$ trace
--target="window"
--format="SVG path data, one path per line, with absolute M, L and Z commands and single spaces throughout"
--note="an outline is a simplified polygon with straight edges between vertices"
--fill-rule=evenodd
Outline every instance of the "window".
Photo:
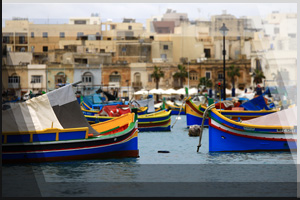
M 48 38 L 48 33 L 47 32 L 43 32 L 43 38 Z
M 60 38 L 65 38 L 65 33 L 64 32 L 60 32 Z
M 100 49 L 100 53 L 105 53 L 105 49 Z
M 259 59 L 256 59 L 256 69 L 261 71 L 262 70 L 261 63 Z
M 218 79 L 223 79 L 223 71 L 222 73 L 218 73 Z
M 42 76 L 36 75 L 32 76 L 31 77 L 31 83 L 41 83 L 41 80 Z
M 34 32 L 31 32 L 31 38 L 34 38 Z
M 66 83 L 66 76 L 63 72 L 59 72 L 59 74 L 58 72 L 56 76 L 55 74 L 55 84 L 57 84 L 62 83 L 62 84 Z
M 148 77 L 148 82 L 152 82 L 152 78 L 150 73 Z
M 189 74 L 189 79 L 192 80 L 198 80 L 198 75 L 196 71 L 191 71 Z
M 295 38 L 296 38 L 296 34 L 288 34 L 288 37 Z
M 211 53 L 210 49 L 204 49 L 205 56 L 206 58 L 210 58 L 211 57 Z
M 132 26 L 128 26 L 128 30 L 132 30 Z
M 48 46 L 43 46 L 43 52 L 48 52 Z
M 274 34 L 279 34 L 280 31 L 278 27 L 275 27 L 274 30 Z
M 77 39 L 78 39 L 85 34 L 82 32 L 77 32 Z
M 138 72 L 134 74 L 134 82 L 141 82 L 141 74 Z
M 161 54 L 161 58 L 163 59 L 167 59 L 167 54 Z
M 8 79 L 8 83 L 20 83 L 20 77 L 18 76 L 9 76 Z
M 25 44 L 25 36 L 19 36 L 19 44 Z
M 209 79 L 211 78 L 211 72 L 206 72 L 205 75 L 206 78 Z
M 85 72 L 82 77 L 82 82 L 85 83 L 92 83 L 92 73 L 88 72 Z
M 168 50 L 168 45 L 163 45 L 163 49 L 166 50 Z
M 9 41 L 9 36 L 3 36 L 3 43 L 9 43 L 10 39 Z
M 126 47 L 122 47 L 122 52 L 126 52 Z
M 117 27 L 115 25 L 111 25 L 111 29 L 113 30 Z
M 120 82 L 121 78 L 120 74 L 117 72 L 113 72 L 109 77 L 109 81 L 112 82 Z
M 88 64 L 88 59 L 84 58 L 74 58 L 74 61 L 77 65 L 77 63 L 80 64 Z
M 75 19 L 74 24 L 86 24 L 86 20 L 76 20 Z

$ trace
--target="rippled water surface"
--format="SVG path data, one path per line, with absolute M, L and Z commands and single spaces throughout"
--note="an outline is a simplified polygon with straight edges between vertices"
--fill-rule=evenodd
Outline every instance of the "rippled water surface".
M 107 196 L 223 196 L 296 196 L 296 152 L 224 153 L 208 153 L 208 129 L 204 129 L 200 151 L 196 152 L 200 137 L 189 137 L 185 116 L 180 116 L 171 132 L 140 132 L 138 138 L 139 158 L 112 159 L 106 160 L 93 160 L 36 164 L 16 165 L 6 165 L 2 166 L 3 187 L 2 185 L 3 196 L 73 196 L 90 196 L 94 197 Z M 178 116 L 172 116 L 172 126 Z M 170 153 L 158 153 L 158 151 L 167 151 Z

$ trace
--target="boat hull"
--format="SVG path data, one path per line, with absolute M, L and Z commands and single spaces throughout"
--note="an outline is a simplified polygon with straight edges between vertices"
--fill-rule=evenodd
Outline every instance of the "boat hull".
M 264 151 L 288 151 L 297 149 L 296 140 L 296 130 L 291 128 L 292 129 L 280 129 L 280 127 L 275 128 L 266 126 L 262 128 L 261 127 L 249 126 L 246 127 L 242 125 L 233 124 L 228 121 L 223 119 L 212 113 L 209 120 L 209 152 L 241 152 Z
M 151 114 L 142 115 L 138 115 L 138 128 L 140 132 L 149 131 L 171 131 L 171 125 L 170 127 L 171 121 L 171 111 L 159 111 L 160 113 L 164 113 L 162 114 L 156 115 L 155 113 Z M 91 116 L 85 115 L 86 118 L 88 122 L 92 124 L 96 123 L 105 122 L 105 121 L 113 119 L 115 117 L 99 116 Z
M 97 137 L 87 139 L 71 140 L 67 141 L 51 142 L 16 143 L 2 145 L 2 163 L 7 163 L 40 162 L 61 161 L 95 159 L 110 158 L 133 157 L 138 157 L 138 132 L 137 128 L 133 127 L 132 129 L 122 135 L 103 138 Z
M 222 115 L 226 116 L 228 118 L 236 121 L 245 120 L 249 120 L 258 117 L 270 114 L 276 112 L 276 111 L 267 110 L 257 111 L 248 111 L 228 110 L 221 110 Z M 206 107 L 202 106 L 196 106 L 191 100 L 187 100 L 185 109 L 187 117 L 187 127 L 188 127 L 192 125 L 201 125 L 202 123 L 204 111 L 205 111 Z M 204 126 L 209 126 L 209 121 L 207 116 L 204 123 Z
M 48 130 L 44 131 L 23 133 L 8 133 L 2 137 L 4 142 L 2 145 L 2 163 L 43 162 L 77 160 L 96 159 L 109 158 L 134 157 L 138 157 L 138 135 L 137 122 L 131 124 L 122 131 L 115 130 L 106 132 L 97 136 L 88 136 L 88 128 L 77 128 L 77 130 L 71 129 L 64 129 L 60 131 L 52 132 Z

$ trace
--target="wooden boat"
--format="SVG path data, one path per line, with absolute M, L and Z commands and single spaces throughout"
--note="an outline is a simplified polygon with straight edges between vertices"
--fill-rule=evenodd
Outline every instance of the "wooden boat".
M 81 109 L 84 115 L 92 116 L 97 115 L 99 115 L 100 110 L 99 112 L 99 110 L 97 111 L 98 110 L 93 110 L 89 108 L 85 109 L 87 108 L 84 106 L 83 107 L 84 103 L 83 101 L 81 104 Z M 139 109 L 138 107 L 137 113 L 138 115 L 142 115 L 147 114 L 148 108 L 149 107 L 140 107 Z M 106 106 L 113 106 L 111 105 L 106 105 L 101 108 L 104 108 Z M 123 106 L 119 104 L 116 104 L 118 105 L 114 105 L 117 106 Z
M 297 108 L 293 108 L 281 111 L 243 122 L 237 122 L 226 117 L 214 107 L 213 109 L 209 111 L 209 152 L 214 152 L 253 151 L 283 151 L 296 150 L 297 146 L 296 147 L 297 130 L 296 126 L 297 124 Z
M 134 113 L 129 113 L 103 123 L 96 124 L 91 126 L 86 120 L 82 112 L 73 92 L 72 86 L 69 85 L 26 101 L 2 112 L 2 159 L 3 163 L 37 162 L 60 161 L 83 159 L 114 158 L 127 157 L 138 157 L 138 139 L 137 118 Z
M 177 105 L 173 104 L 173 105 L 170 103 L 164 102 L 165 109 L 170 110 L 171 110 L 171 115 L 178 115 L 180 111 L 180 115 L 184 115 L 186 114 L 185 111 L 185 106 L 182 107 L 182 106 Z
M 162 110 L 154 113 L 142 115 L 138 115 L 138 127 L 139 131 L 171 131 L 171 111 Z
M 192 125 L 201 125 L 202 123 L 203 118 L 203 114 L 207 107 L 203 104 L 198 106 L 194 104 L 191 98 L 187 98 L 186 101 L 185 107 L 186 117 L 187 127 L 191 126 Z M 220 110 L 219 112 L 226 117 L 236 121 L 243 120 L 247 120 L 258 117 L 270 114 L 276 112 L 276 110 L 261 110 L 257 111 L 257 110 L 253 111 L 241 110 Z M 207 126 L 209 125 L 209 121 L 207 117 L 204 122 L 204 125 Z M 216 109 L 218 109 L 218 106 L 216 106 Z
M 138 128 L 140 132 L 147 131 L 171 131 L 171 111 L 167 111 L 163 110 L 154 113 L 141 115 L 138 115 Z M 88 122 L 92 124 L 106 121 L 115 118 L 112 116 L 101 116 L 95 115 L 93 116 L 89 115 L 85 115 L 86 118 Z

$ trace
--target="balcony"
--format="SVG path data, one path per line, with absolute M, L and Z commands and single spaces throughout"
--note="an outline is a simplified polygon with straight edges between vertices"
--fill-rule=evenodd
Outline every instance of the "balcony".
M 132 87 L 136 90 L 138 90 L 142 88 L 142 82 L 132 82 Z
M 8 89 L 20 89 L 20 83 L 8 83 Z

